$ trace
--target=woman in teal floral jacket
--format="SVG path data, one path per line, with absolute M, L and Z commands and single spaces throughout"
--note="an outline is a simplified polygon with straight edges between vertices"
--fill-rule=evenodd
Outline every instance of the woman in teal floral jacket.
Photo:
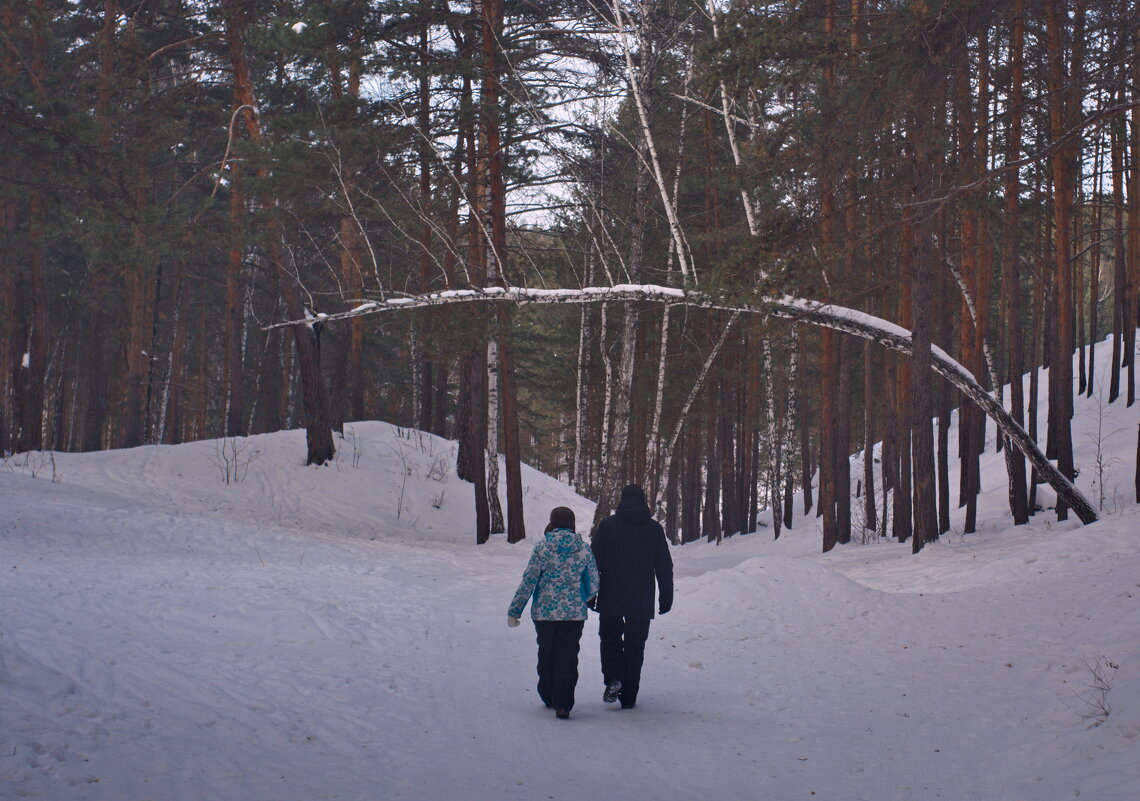
M 556 710 L 557 718 L 567 718 L 574 704 L 574 691 L 578 677 L 578 656 L 584 623 L 588 613 L 588 604 L 598 594 L 599 576 L 592 552 L 575 531 L 575 516 L 568 507 L 558 507 L 552 510 L 544 539 L 535 546 L 518 588 L 508 610 L 508 624 L 513 627 L 519 625 L 519 619 L 529 600 L 537 636 L 538 652 L 538 695 L 545 705 Z

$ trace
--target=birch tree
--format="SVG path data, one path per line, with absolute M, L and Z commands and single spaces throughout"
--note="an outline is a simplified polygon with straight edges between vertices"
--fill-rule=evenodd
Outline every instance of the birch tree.
M 531 304 L 538 303 L 597 303 L 624 300 L 656 301 L 731 312 L 735 315 L 746 313 L 764 314 L 830 329 L 873 341 L 890 350 L 907 355 L 913 351 L 913 337 L 910 331 L 888 321 L 853 309 L 787 295 L 764 298 L 754 305 L 735 305 L 693 290 L 662 286 L 620 284 L 614 286 L 556 290 L 515 287 L 493 291 L 458 290 L 411 297 L 405 296 L 367 303 L 350 312 L 329 316 L 328 321 L 335 322 L 356 316 L 456 304 L 489 303 Z M 933 370 L 974 401 L 1038 470 L 1042 477 L 1075 512 L 1083 523 L 1094 522 L 1098 517 L 1092 506 L 1066 477 L 1046 458 L 1026 431 L 1014 422 L 1000 402 L 980 385 L 969 371 L 939 348 L 931 346 L 931 362 Z M 277 325 L 298 325 L 297 320 Z

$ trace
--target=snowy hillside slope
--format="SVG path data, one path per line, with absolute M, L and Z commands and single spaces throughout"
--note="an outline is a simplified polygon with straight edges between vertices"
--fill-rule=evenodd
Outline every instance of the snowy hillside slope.
M 1103 511 L 1102 521 L 1088 527 L 1041 512 L 1022 528 L 1010 525 L 1001 455 L 986 452 L 977 534 L 954 533 L 912 557 L 909 546 L 883 541 L 821 553 L 818 522 L 801 518 L 774 543 L 769 532 L 673 548 L 678 591 L 673 612 L 653 622 L 639 707 L 626 713 L 602 704 L 595 618 L 585 626 L 577 707 L 569 721 L 558 721 L 535 697 L 532 630 L 506 628 L 504 612 L 551 506 L 570 505 L 584 524 L 593 505 L 549 477 L 524 469 L 528 543 L 474 545 L 471 487 L 454 477 L 454 443 L 376 422 L 352 424 L 333 467 L 303 467 L 304 432 L 285 432 L 228 443 L 208 442 L 86 454 L 30 454 L 8 458 L 0 471 L 0 798 L 48 801 L 313 801 L 328 799 L 684 799 L 696 797 L 894 801 L 1133 800 L 1140 797 L 1140 517 L 1131 497 L 1139 408 L 1081 398 L 1074 427 L 1080 487 Z

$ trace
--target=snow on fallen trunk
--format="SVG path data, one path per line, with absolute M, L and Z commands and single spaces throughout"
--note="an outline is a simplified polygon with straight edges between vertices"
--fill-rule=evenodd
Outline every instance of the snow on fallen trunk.
M 469 302 L 490 301 L 521 304 L 586 303 L 621 300 L 641 300 L 770 315 L 829 328 L 870 340 L 896 352 L 911 354 L 913 336 L 909 330 L 883 319 L 851 308 L 785 295 L 766 296 L 759 304 L 732 304 L 701 292 L 649 284 L 618 284 L 613 286 L 572 289 L 538 289 L 523 287 L 491 287 L 484 289 L 452 290 L 415 296 L 401 296 L 364 304 L 350 311 L 327 316 L 327 322 L 368 314 Z M 1095 509 L 1073 483 L 1048 460 L 1025 430 L 1015 421 L 998 401 L 977 382 L 971 372 L 938 347 L 931 345 L 932 368 L 973 401 L 1032 464 L 1065 504 L 1086 524 L 1097 521 Z M 286 321 L 266 328 L 303 324 L 307 321 Z

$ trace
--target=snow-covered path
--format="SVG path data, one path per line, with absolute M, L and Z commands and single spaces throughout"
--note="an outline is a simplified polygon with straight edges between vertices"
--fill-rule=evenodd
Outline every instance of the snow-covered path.
M 205 444 L 55 457 L 55 463 L 0 471 L 0 799 L 312 801 L 319 799 L 683 799 L 696 797 L 910 801 L 925 799 L 1134 801 L 1140 794 L 1140 545 L 1132 507 L 1088 528 L 1039 515 L 1021 530 L 1002 527 L 1000 481 L 988 503 L 982 534 L 952 537 L 913 558 L 907 545 L 877 544 L 818 555 L 819 531 L 809 519 L 773 544 L 765 533 L 673 549 L 678 578 L 675 610 L 652 625 L 639 708 L 625 712 L 602 704 L 595 619 L 586 623 L 577 706 L 570 721 L 557 721 L 535 698 L 533 631 L 507 628 L 504 614 L 530 550 L 498 539 L 478 548 L 469 542 L 469 488 L 452 477 L 432 477 L 447 443 L 417 441 L 381 424 L 356 424 L 364 458 L 322 471 L 297 465 L 299 431 L 248 440 L 258 451 L 241 483 L 222 484 Z M 527 471 L 528 530 L 535 536 L 551 506 L 568 503 L 586 520 L 590 505 L 546 477 Z M 1111 714 L 1102 726 L 1087 729 L 1092 666 L 1109 679 Z

